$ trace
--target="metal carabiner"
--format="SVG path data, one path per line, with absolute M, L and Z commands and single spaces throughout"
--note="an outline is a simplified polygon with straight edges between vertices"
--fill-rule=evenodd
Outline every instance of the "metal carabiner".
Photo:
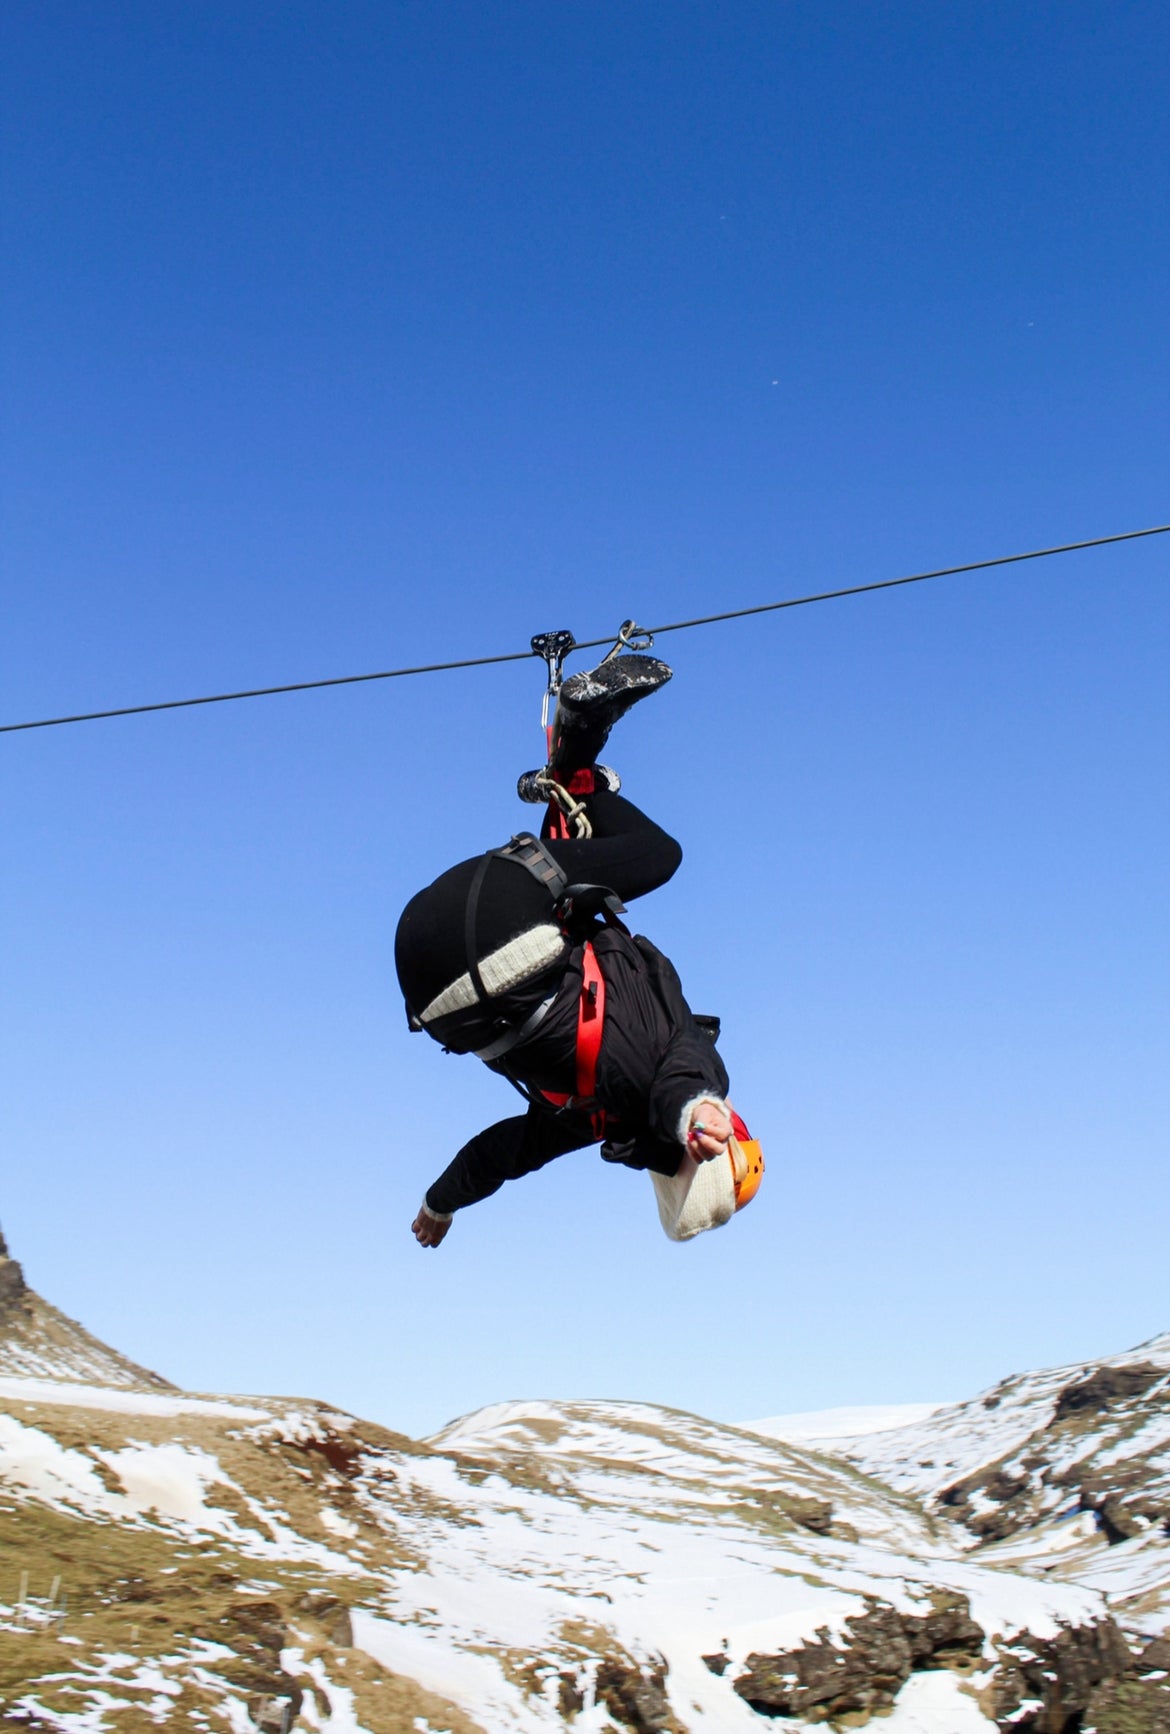
M 615 643 L 602 659 L 602 666 L 623 652 L 642 652 L 651 648 L 654 642 L 654 636 L 651 631 L 639 627 L 633 619 L 629 619 L 624 622 L 619 630 Z

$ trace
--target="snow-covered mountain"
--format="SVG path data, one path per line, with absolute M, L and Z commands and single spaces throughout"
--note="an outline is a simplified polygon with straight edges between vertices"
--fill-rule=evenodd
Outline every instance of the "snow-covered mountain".
M 1139 1628 L 1154 1629 L 1170 1620 L 1170 1332 L 1127 1352 L 1081 1365 L 1010 1377 L 972 1401 L 943 1407 L 923 1420 L 888 1431 L 833 1440 L 833 1449 L 892 1487 L 922 1499 L 928 1510 L 960 1520 L 979 1547 L 971 1557 L 1080 1581 L 1106 1591 L 1117 1614 Z
M 56 1365 L 51 1341 L 36 1336 L 24 1311 L 21 1349 L 39 1354 L 39 1377 L 0 1377 L 0 1724 L 91 1734 L 166 1725 L 369 1734 L 559 1730 L 716 1734 L 880 1714 L 890 1734 L 985 1734 L 990 1726 L 1055 1734 L 1151 1734 L 1170 1725 L 1164 1654 L 1142 1646 L 1157 1623 L 1127 1602 L 1127 1633 L 1112 1619 L 1102 1587 L 1065 1568 L 1071 1555 L 990 1557 L 1005 1542 L 980 1543 L 935 1489 L 900 1483 L 901 1459 L 881 1474 L 858 1458 L 829 1455 L 649 1405 L 604 1402 L 503 1404 L 463 1419 L 419 1443 L 308 1400 L 191 1396 L 147 1376 L 79 1379 L 69 1344 Z M 955 1431 L 952 1458 L 966 1476 L 972 1468 Z M 889 1451 L 891 1433 L 856 1442 Z

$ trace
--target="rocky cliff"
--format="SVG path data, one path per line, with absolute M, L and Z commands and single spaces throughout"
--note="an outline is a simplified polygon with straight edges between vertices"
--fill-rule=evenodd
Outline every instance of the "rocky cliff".
M 113 1387 L 169 1389 L 168 1382 L 105 1345 L 75 1321 L 62 1314 L 27 1286 L 21 1265 L 10 1256 L 4 1235 L 0 1230 L 0 1375 L 71 1377 Z

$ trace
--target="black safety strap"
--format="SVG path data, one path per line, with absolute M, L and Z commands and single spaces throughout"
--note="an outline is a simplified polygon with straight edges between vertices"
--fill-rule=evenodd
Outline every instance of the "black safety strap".
M 514 862 L 523 867 L 546 888 L 555 906 L 564 894 L 568 884 L 567 876 L 542 841 L 531 833 L 520 833 L 513 836 L 508 844 L 489 853 L 486 859 L 496 857 Z
M 487 991 L 480 972 L 476 939 L 477 929 L 478 903 L 484 880 L 492 859 L 497 852 L 493 850 L 480 859 L 469 890 L 465 910 L 465 948 L 468 971 L 478 1000 L 483 1001 L 487 999 Z
M 476 1057 L 489 1064 L 528 1040 L 545 1020 L 559 994 L 560 988 L 559 982 L 557 987 L 542 1001 L 518 1028 L 505 1024 L 492 1041 L 482 1048 L 470 1050 Z
M 527 833 L 514 835 L 506 846 L 486 852 L 480 859 L 469 890 L 465 910 L 465 948 L 468 972 L 478 1000 L 483 1003 L 489 996 L 480 971 L 477 940 L 478 905 L 485 877 L 493 859 L 511 861 L 531 873 L 548 892 L 555 908 L 567 885 L 567 876 L 537 837 Z
M 583 883 L 568 884 L 568 876 L 539 838 L 530 833 L 518 833 L 505 846 L 486 852 L 478 861 L 465 904 L 464 943 L 468 974 L 480 1004 L 490 999 L 480 971 L 477 938 L 479 901 L 488 869 L 494 859 L 512 862 L 530 873 L 549 894 L 553 918 L 564 925 L 598 915 L 620 927 L 617 917 L 624 912 L 624 905 L 609 887 Z M 484 1049 L 472 1050 L 489 1063 L 529 1038 L 549 1012 L 555 993 L 534 1011 L 519 1029 L 503 1029 Z M 413 1031 L 424 1027 L 408 1006 L 408 1021 Z

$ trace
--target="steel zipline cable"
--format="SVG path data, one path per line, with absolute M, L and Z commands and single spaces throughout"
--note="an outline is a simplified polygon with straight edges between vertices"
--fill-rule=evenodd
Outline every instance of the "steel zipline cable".
M 1170 533 L 1170 523 L 1156 526 L 997 557 L 795 597 L 641 629 L 649 637 L 877 591 Z M 530 660 L 539 653 L 534 649 L 298 682 L 60 716 L 0 725 L 1 734 L 283 694 Z M 575 642 L 574 650 L 613 644 L 613 636 Z

